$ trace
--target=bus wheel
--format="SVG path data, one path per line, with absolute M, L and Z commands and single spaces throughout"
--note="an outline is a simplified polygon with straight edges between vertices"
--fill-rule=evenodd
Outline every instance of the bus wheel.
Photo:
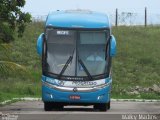
M 63 110 L 64 105 L 59 103 L 54 103 L 53 101 L 52 106 L 53 110 Z
M 100 104 L 96 104 L 95 103 L 94 108 L 96 111 L 97 109 L 101 111 L 108 111 L 106 110 L 110 109 L 110 102 L 106 103 Z
M 109 111 L 110 107 L 110 100 L 107 104 L 107 108 Z
M 44 110 L 47 111 L 51 111 L 52 109 L 52 103 L 50 102 L 44 102 Z

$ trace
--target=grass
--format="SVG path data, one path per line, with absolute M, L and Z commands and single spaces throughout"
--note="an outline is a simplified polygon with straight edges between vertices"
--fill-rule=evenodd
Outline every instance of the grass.
M 10 60 L 24 66 L 27 70 L 27 72 L 23 73 L 25 72 L 16 71 L 16 75 L 15 72 L 15 71 L 11 73 L 5 74 L 1 74 L 0 72 L 0 102 L 6 100 L 16 97 L 40 97 L 41 95 L 41 63 L 40 59 L 41 59 L 37 54 L 36 49 L 36 45 L 37 39 L 39 35 L 43 30 L 43 23 L 39 22 L 35 22 L 37 23 L 32 23 L 28 25 L 25 32 L 23 37 L 21 38 L 16 38 L 16 40 L 15 41 L 11 43 L 11 53 L 9 54 Z
M 152 91 L 147 93 L 140 92 L 140 95 L 131 95 L 126 93 L 136 86 L 145 87 L 151 87 L 155 84 L 160 85 L 160 54 L 159 56 L 160 51 L 159 47 L 160 43 L 160 27 L 155 27 L 149 26 L 145 28 L 140 26 L 133 27 L 120 26 L 122 27 L 113 27 L 112 31 L 115 36 L 117 40 L 117 56 L 113 60 L 112 68 L 113 70 L 113 81 L 112 98 L 121 98 L 134 99 L 134 98 L 138 99 L 142 98 L 143 99 L 160 99 L 160 94 Z M 11 61 L 15 62 L 22 65 L 26 67 L 28 73 L 20 74 L 18 75 L 13 74 L 6 75 L 8 74 L 2 75 L 0 74 L 0 90 L 0 102 L 15 97 L 41 97 L 41 58 L 37 55 L 36 48 L 36 44 L 38 36 L 43 32 L 43 23 L 39 22 L 33 22 L 27 26 L 26 30 L 24 34 L 23 38 L 18 38 L 13 42 L 11 43 L 12 49 L 10 55 Z
M 152 87 L 154 83 L 155 84 L 160 85 L 160 54 L 159 56 L 160 51 L 159 47 L 160 43 L 160 27 L 156 27 L 150 26 L 146 27 L 138 26 L 130 27 L 120 26 L 122 27 L 113 28 L 113 32 L 115 36 L 117 39 L 117 55 L 113 60 L 113 89 L 112 93 L 113 97 L 118 98 L 132 98 L 130 97 L 137 98 L 156 99 L 160 99 L 160 97 L 159 93 L 152 92 L 150 93 L 140 93 L 140 95 L 133 95 L 133 96 L 125 94 L 123 91 L 130 91 L 130 89 L 136 86 L 139 86 L 144 88 L 148 87 Z

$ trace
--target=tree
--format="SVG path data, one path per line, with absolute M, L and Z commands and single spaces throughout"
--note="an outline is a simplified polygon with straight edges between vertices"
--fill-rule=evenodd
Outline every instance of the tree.
M 25 0 L 0 0 L 0 76 L 8 76 L 9 73 L 14 74 L 19 74 L 20 71 L 25 71 L 25 67 L 14 62 L 12 62 L 12 61 L 9 56 L 10 56 L 9 53 L 11 52 L 10 49 L 10 44 L 2 44 L 2 42 L 7 43 L 8 43 L 13 40 L 14 40 L 14 36 L 17 31 L 19 37 L 22 37 L 24 31 L 27 23 L 31 22 L 31 15 L 28 13 L 22 12 L 21 9 L 25 4 Z M 16 71 L 18 70 L 19 72 Z
M 31 22 L 31 15 L 28 13 L 22 12 L 21 9 L 25 4 L 25 0 L 0 0 L 0 40 L 7 43 L 13 40 L 14 40 L 14 36 L 15 30 L 18 34 L 18 37 L 22 37 L 24 31 L 26 26 L 26 22 L 27 23 Z

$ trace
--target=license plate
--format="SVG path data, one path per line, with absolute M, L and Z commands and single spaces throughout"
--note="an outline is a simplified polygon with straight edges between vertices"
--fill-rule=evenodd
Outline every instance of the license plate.
M 78 95 L 72 95 L 68 97 L 71 99 L 74 100 L 80 100 L 80 96 Z

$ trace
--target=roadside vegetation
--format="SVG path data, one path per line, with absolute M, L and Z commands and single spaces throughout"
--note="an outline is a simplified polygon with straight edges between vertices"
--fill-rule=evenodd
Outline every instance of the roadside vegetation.
M 113 32 L 114 34 L 117 39 L 117 55 L 113 60 L 113 86 L 112 97 L 115 98 L 134 98 L 153 99 L 160 99 L 160 51 L 159 47 L 160 43 L 160 26 L 150 26 L 146 27 L 140 26 L 129 27 L 121 26 L 122 27 L 113 28 Z
M 41 22 L 33 22 L 29 24 L 28 24 L 22 38 L 16 37 L 15 36 L 15 41 L 11 42 L 9 45 L 10 47 L 6 49 L 2 49 L 0 50 L 1 54 L 3 53 L 5 57 L 0 57 L 0 61 L 4 61 L 8 60 L 13 62 L 23 67 L 23 69 L 19 68 L 17 68 L 13 66 L 10 71 L 5 65 L 4 69 L 0 69 L 0 102 L 6 100 L 17 97 L 26 97 L 24 96 L 30 97 L 28 96 L 35 97 L 40 97 L 41 95 L 41 60 L 39 56 L 37 55 L 36 50 L 36 46 L 37 38 L 39 35 L 43 30 L 43 23 Z M 1 63 L 0 66 L 1 68 Z
M 145 27 L 140 26 L 132 27 L 128 27 L 123 26 L 119 27 L 113 27 L 112 31 L 115 36 L 117 40 L 117 56 L 113 60 L 113 65 L 112 69 L 113 77 L 112 98 L 124 98 L 131 99 L 129 98 L 148 99 L 160 99 L 160 55 L 160 51 L 159 47 L 160 43 L 160 27 L 151 26 Z M 24 72 L 22 69 L 16 69 L 16 67 L 13 67 L 13 71 L 9 72 L 4 70 L 0 72 L 0 102 L 6 100 L 10 99 L 14 97 L 41 97 L 41 58 L 37 54 L 36 49 L 36 45 L 37 39 L 40 34 L 44 30 L 43 27 L 44 23 L 40 22 L 32 22 L 27 25 L 24 34 L 22 38 L 15 37 L 15 41 L 11 42 L 10 45 L 9 52 L 4 49 L 0 51 L 2 53 L 8 56 L 11 61 L 16 63 L 20 65 L 24 68 Z M 0 61 L 7 58 L 0 58 Z

